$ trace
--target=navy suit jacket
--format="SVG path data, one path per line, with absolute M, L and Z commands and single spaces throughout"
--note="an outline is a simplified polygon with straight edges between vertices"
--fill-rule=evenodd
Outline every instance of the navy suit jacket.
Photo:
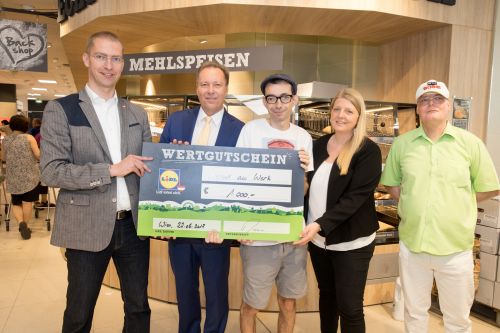
M 175 139 L 192 143 L 192 136 L 200 108 L 198 107 L 194 109 L 189 109 L 174 113 L 170 115 L 165 126 L 160 139 L 160 143 L 170 143 Z M 239 135 L 244 123 L 228 113 L 226 110 L 224 113 L 218 135 L 216 141 L 215 146 L 222 146 L 233 147 L 236 145 Z
M 171 114 L 168 119 L 160 138 L 160 143 L 171 143 L 174 139 L 182 141 L 188 141 L 191 145 L 193 132 L 200 108 L 198 107 L 194 109 L 188 109 Z M 236 146 L 239 135 L 244 123 L 228 113 L 225 109 L 224 112 L 221 124 L 216 141 L 215 146 L 221 146 L 232 147 Z M 176 242 L 181 243 L 190 242 L 201 242 L 207 247 L 229 246 L 232 242 L 231 240 L 224 240 L 222 244 L 205 244 L 202 239 L 181 238 L 177 238 Z

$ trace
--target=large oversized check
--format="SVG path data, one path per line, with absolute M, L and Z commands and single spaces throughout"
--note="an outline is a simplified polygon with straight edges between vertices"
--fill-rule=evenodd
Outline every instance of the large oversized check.
M 204 238 L 209 230 L 219 231 L 222 238 L 237 239 L 290 241 L 297 240 L 303 225 L 304 173 L 300 165 L 297 151 L 282 149 L 261 149 L 143 143 L 143 156 L 151 156 L 155 159 L 147 164 L 152 171 L 141 178 L 140 190 L 138 234 L 142 236 L 168 236 Z

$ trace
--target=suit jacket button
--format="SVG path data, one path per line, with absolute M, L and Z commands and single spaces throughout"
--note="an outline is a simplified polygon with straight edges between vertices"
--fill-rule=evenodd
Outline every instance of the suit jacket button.
M 115 203 L 117 202 L 117 199 L 116 198 L 112 198 L 112 202 Z
M 70 200 L 70 203 L 73 204 L 75 202 L 72 200 Z

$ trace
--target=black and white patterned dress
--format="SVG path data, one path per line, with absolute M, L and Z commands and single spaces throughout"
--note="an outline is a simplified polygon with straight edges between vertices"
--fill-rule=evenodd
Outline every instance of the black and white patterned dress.
M 23 194 L 32 190 L 37 186 L 40 181 L 40 172 L 38 162 L 33 153 L 28 138 L 28 134 L 22 134 L 14 133 L 5 137 L 3 141 L 3 149 L 5 150 L 6 172 L 6 188 L 8 193 L 15 194 Z

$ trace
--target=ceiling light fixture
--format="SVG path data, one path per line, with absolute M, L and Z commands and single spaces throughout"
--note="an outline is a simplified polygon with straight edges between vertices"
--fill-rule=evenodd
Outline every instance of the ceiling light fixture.
M 38 82 L 41 83 L 53 84 L 57 84 L 57 81 L 53 80 L 51 80 L 39 79 Z
M 41 96 L 41 94 L 39 93 L 27 93 L 28 96 Z
M 37 91 L 47 91 L 47 88 L 41 88 L 33 87 L 30 89 Z
M 68 95 L 62 94 L 54 94 L 54 97 L 64 97 Z
M 27 100 L 35 100 L 38 98 L 34 97 L 28 97 Z
M 200 44 L 204 44 L 208 42 L 208 40 L 206 39 L 200 39 L 199 42 Z

